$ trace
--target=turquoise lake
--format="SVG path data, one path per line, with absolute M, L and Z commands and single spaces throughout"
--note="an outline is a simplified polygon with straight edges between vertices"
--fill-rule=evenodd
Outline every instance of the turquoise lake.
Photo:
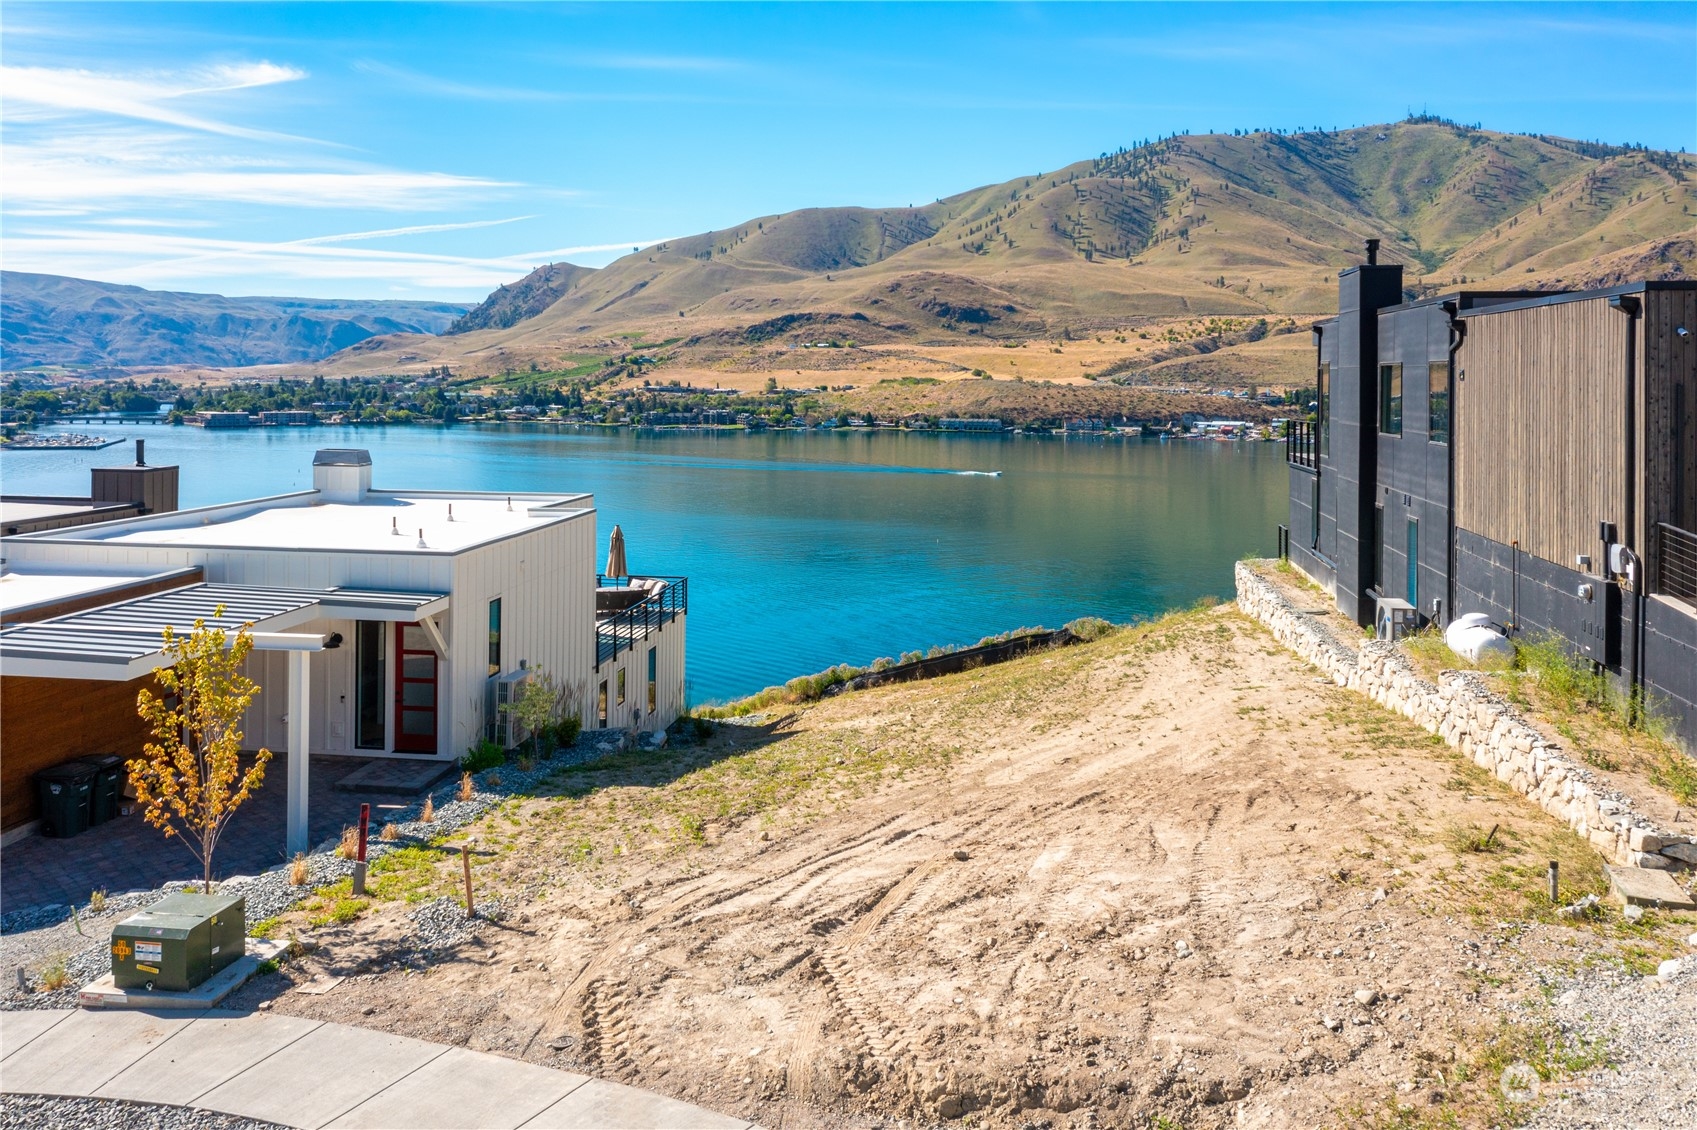
M 181 465 L 184 507 L 309 489 L 311 453 L 322 446 L 370 449 L 376 486 L 503 491 L 590 491 L 596 496 L 601 554 L 615 522 L 625 529 L 632 571 L 690 577 L 689 684 L 693 704 L 722 701 L 840 662 L 861 663 L 935 645 L 968 645 L 986 635 L 1022 626 L 1057 626 L 1085 614 L 1127 623 L 1233 591 L 1232 564 L 1247 553 L 1270 554 L 1286 511 L 1287 481 L 1282 444 L 877 433 L 670 433 L 558 429 L 544 426 L 324 427 L 217 432 L 185 427 L 79 425 L 64 430 L 147 439 L 148 463 Z M 90 466 L 129 462 L 128 445 L 98 450 L 0 454 L 0 482 L 7 494 L 87 494 Z

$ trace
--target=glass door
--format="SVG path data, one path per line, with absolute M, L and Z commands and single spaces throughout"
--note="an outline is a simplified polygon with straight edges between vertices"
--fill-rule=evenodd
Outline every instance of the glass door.
M 399 752 L 436 753 L 437 746 L 438 657 L 424 628 L 417 624 L 398 624 L 396 634 L 397 660 L 396 665 L 395 750 Z

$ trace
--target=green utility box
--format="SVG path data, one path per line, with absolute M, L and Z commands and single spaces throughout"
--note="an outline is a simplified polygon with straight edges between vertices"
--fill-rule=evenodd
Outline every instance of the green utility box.
M 63 838 L 77 835 L 89 828 L 94 778 L 98 771 L 96 766 L 81 760 L 72 760 L 39 771 L 36 776 L 41 818 L 41 831 L 44 836 Z
M 174 894 L 114 926 L 111 947 L 112 969 L 116 987 L 182 991 L 193 989 L 241 957 L 245 951 L 245 900 L 239 895 Z

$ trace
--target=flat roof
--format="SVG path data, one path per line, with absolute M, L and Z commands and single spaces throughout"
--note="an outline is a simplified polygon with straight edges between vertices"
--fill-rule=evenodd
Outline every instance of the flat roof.
M 360 502 L 320 502 L 316 491 L 23 535 L 19 538 L 142 546 L 285 550 L 381 552 L 391 554 L 451 554 L 594 512 L 590 494 L 553 495 L 371 490 Z
M 9 613 L 35 607 L 57 604 L 69 599 L 96 595 L 106 591 L 119 592 L 144 582 L 192 573 L 193 569 L 100 571 L 92 569 L 38 565 L 23 565 L 0 574 L 0 613 Z

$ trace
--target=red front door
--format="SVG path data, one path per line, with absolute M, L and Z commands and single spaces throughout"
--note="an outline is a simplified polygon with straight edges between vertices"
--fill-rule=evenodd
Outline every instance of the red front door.
M 397 648 L 394 750 L 401 752 L 435 753 L 437 749 L 437 703 L 438 657 L 424 628 L 417 624 L 397 624 L 396 639 Z

